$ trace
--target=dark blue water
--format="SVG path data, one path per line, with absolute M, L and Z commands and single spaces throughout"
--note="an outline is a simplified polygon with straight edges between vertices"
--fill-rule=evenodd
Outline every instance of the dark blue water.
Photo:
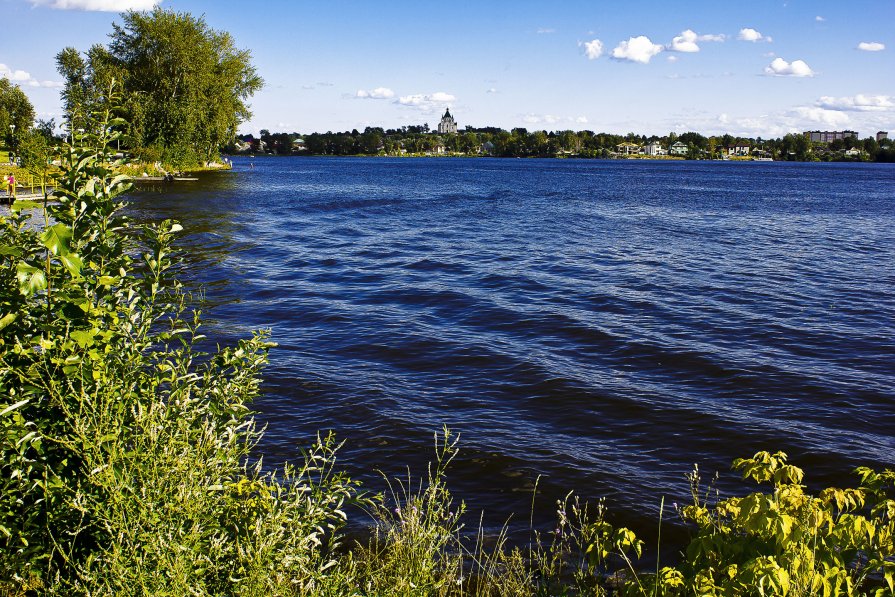
M 319 429 L 333 429 L 346 441 L 342 464 L 376 488 L 375 469 L 424 473 L 435 433 L 444 423 L 462 434 L 461 451 L 448 479 L 456 494 L 497 525 L 515 511 L 515 523 L 527 527 L 533 486 L 540 475 L 536 520 L 550 519 L 553 500 L 571 490 L 589 498 L 606 496 L 613 520 L 645 529 L 653 526 L 660 499 L 685 501 L 689 493 L 684 476 L 696 462 L 704 472 L 722 471 L 721 491 L 741 490 L 729 462 L 762 449 L 785 450 L 815 484 L 847 483 L 855 465 L 895 466 L 895 169 L 891 165 L 534 160 L 268 158 L 236 161 L 234 171 L 136 194 L 134 205 L 142 217 L 175 217 L 186 227 L 192 271 L 214 305 L 207 334 L 223 341 L 269 327 L 275 342 L 263 397 L 256 406 L 268 428 L 262 448 L 267 462 L 294 458 Z

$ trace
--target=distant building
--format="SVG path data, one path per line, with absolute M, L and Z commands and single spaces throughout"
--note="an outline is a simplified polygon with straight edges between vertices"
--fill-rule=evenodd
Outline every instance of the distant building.
M 629 155 L 636 154 L 640 152 L 641 147 L 635 143 L 624 142 L 615 146 L 618 154 Z
M 438 133 L 444 134 L 449 133 L 457 133 L 458 128 L 456 122 L 451 114 L 447 108 L 437 128 Z
M 876 138 L 877 142 L 881 141 L 888 138 L 888 132 L 884 131 L 880 131 L 876 133 Z
M 688 145 L 680 141 L 676 141 L 670 146 L 669 153 L 672 155 L 683 156 L 687 155 L 689 150 Z
M 724 147 L 726 155 L 731 156 L 744 157 L 749 155 L 751 150 L 751 146 L 743 144 L 738 144 L 731 146 Z
M 858 132 L 847 130 L 841 131 L 807 131 L 803 134 L 812 142 L 829 143 L 836 140 L 851 138 L 858 139 Z
M 662 147 L 659 141 L 654 141 L 647 144 L 644 148 L 644 154 L 652 156 L 660 156 L 667 155 L 667 151 Z

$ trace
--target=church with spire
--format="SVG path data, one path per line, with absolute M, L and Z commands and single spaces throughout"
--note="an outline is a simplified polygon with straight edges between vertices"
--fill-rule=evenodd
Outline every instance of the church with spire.
M 438 133 L 444 134 L 447 133 L 457 133 L 457 126 L 456 122 L 450 112 L 448 107 L 445 112 L 437 128 Z

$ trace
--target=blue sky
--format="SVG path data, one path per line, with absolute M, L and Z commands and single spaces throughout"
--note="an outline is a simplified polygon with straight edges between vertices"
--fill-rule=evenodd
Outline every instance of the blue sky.
M 808 129 L 854 129 L 864 137 L 883 129 L 895 132 L 895 0 L 812 1 L 784 0 L 740 2 L 698 1 L 667 2 L 540 1 L 408 2 L 268 0 L 256 2 L 179 0 L 0 0 L 4 26 L 0 44 L 0 73 L 21 85 L 42 117 L 60 116 L 60 100 L 54 56 L 65 45 L 85 50 L 94 43 L 104 43 L 121 9 L 161 7 L 203 15 L 211 27 L 232 32 L 239 47 L 250 49 L 266 87 L 251 100 L 254 117 L 240 129 L 256 133 L 261 129 L 305 133 L 435 123 L 448 105 L 460 125 L 564 129 L 661 134 L 694 130 L 703 133 L 771 137 Z

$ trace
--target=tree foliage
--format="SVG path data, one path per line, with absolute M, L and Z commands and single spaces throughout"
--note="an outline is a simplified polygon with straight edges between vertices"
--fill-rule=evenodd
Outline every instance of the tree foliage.
M 204 18 L 157 8 L 147 13 L 133 11 L 122 14 L 122 24 L 114 24 L 108 46 L 95 45 L 83 56 L 72 48 L 66 48 L 57 55 L 57 66 L 65 81 L 63 99 L 72 129 L 94 127 L 88 117 L 104 99 L 102 93 L 112 79 L 122 81 L 122 114 L 129 123 L 124 140 L 135 153 L 159 158 L 163 162 L 182 167 L 215 160 L 221 147 L 233 139 L 237 126 L 251 115 L 245 101 L 262 86 L 262 80 L 252 65 L 250 51 L 237 48 L 231 34 L 209 28 Z
M 6 146 L 15 149 L 19 136 L 25 134 L 31 126 L 35 115 L 33 107 L 25 93 L 17 86 L 4 77 L 0 77 L 0 137 Z

